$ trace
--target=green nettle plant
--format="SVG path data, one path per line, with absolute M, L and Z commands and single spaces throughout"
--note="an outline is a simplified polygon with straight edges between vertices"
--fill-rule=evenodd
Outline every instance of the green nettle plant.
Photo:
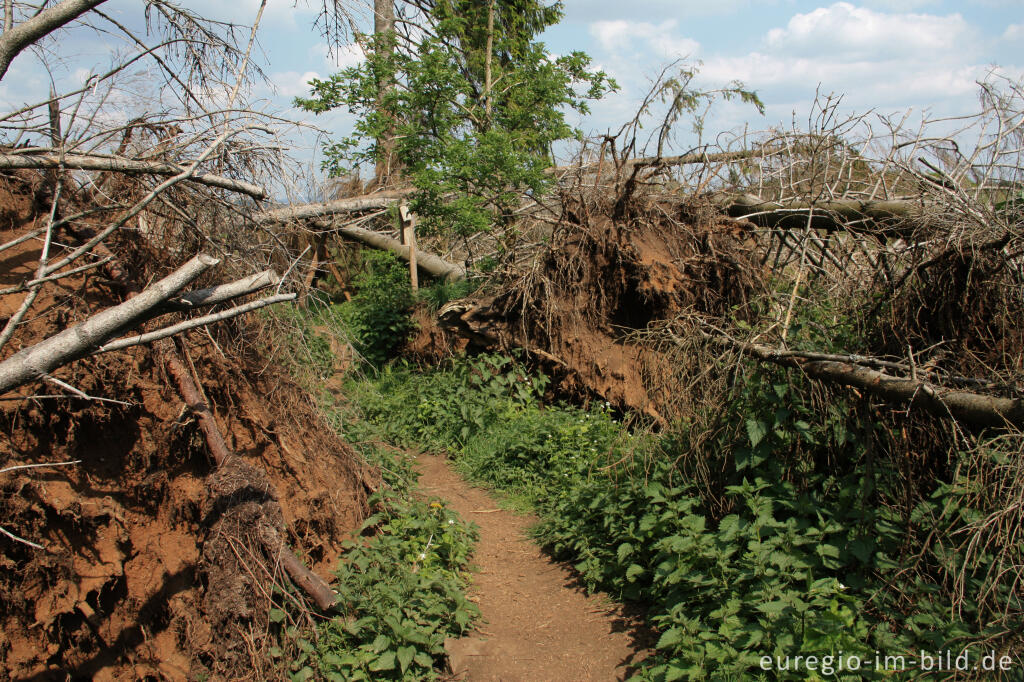
M 354 347 L 367 361 L 376 366 L 381 366 L 388 359 L 414 328 L 410 315 L 414 299 L 405 266 L 391 252 L 375 251 L 365 251 L 363 256 L 366 269 L 355 278 L 354 285 L 357 293 L 352 299 L 338 306 L 341 317 L 351 336 Z
M 409 205 L 420 217 L 423 230 L 466 236 L 489 230 L 492 225 L 508 223 L 522 194 L 542 195 L 550 186 L 551 144 L 580 134 L 565 121 L 565 111 L 588 112 L 587 103 L 618 87 L 602 72 L 589 71 L 590 58 L 580 51 L 553 58 L 534 37 L 562 18 L 561 2 L 546 7 L 536 0 L 493 0 L 489 4 L 467 0 L 437 0 L 418 19 L 426 27 L 417 45 L 398 39 L 393 32 L 367 38 L 367 61 L 322 80 L 313 80 L 310 98 L 296 98 L 296 105 L 318 114 L 343 106 L 358 117 L 353 135 L 325 147 L 325 170 L 336 177 L 392 154 L 391 161 L 415 190 Z

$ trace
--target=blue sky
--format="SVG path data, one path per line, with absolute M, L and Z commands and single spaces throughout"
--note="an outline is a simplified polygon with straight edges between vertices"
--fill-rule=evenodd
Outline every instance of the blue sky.
M 542 36 L 552 53 L 584 50 L 619 82 L 621 91 L 596 104 L 590 117 L 575 122 L 586 131 L 616 130 L 634 112 L 651 79 L 664 64 L 679 58 L 702 62 L 700 85 L 714 88 L 736 78 L 758 92 L 768 109 L 762 118 L 749 106 L 730 103 L 717 108 L 708 123 L 711 130 L 740 128 L 747 123 L 753 131 L 806 118 L 816 90 L 841 94 L 849 111 L 890 113 L 908 110 L 943 115 L 965 114 L 977 108 L 977 82 L 996 64 L 1013 79 L 1024 73 L 1024 0 L 869 0 L 827 3 L 796 0 L 565 0 L 565 20 Z M 306 81 L 358 61 L 360 52 L 349 45 L 332 58 L 321 36 L 312 29 L 317 9 L 291 0 L 270 0 L 258 34 L 263 53 L 257 55 L 273 84 L 256 92 L 262 106 L 285 115 L 304 119 L 337 135 L 346 132 L 352 120 L 341 112 L 315 118 L 290 107 L 292 97 L 307 93 Z M 7 109 L 20 105 L 47 88 L 47 82 L 28 57 L 22 56 L 0 84 L 0 105 Z M 67 54 L 77 54 L 61 67 L 68 83 L 80 78 L 111 46 L 93 35 L 67 41 Z M 253 21 L 260 0 L 184 0 L 183 4 L 214 18 L 245 24 Z M 112 0 L 104 7 L 125 21 L 138 25 L 142 4 L 136 0 Z M 295 142 L 297 155 L 307 159 L 317 141 L 308 134 Z M 370 15 L 365 4 L 351 3 L 357 22 L 369 27 Z

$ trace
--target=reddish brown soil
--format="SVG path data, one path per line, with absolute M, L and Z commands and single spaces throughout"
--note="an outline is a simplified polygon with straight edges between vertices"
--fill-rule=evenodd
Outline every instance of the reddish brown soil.
M 650 638 L 637 617 L 601 595 L 588 595 L 578 586 L 570 568 L 551 559 L 526 537 L 526 529 L 538 519 L 500 509 L 488 492 L 471 486 L 450 469 L 443 456 L 420 454 L 416 462 L 424 492 L 447 500 L 450 507 L 480 527 L 480 539 L 474 554 L 475 571 L 470 598 L 478 602 L 484 620 L 473 636 L 447 642 L 451 670 L 456 678 L 472 681 L 533 682 L 625 679 L 631 667 L 646 653 Z
M 268 644 L 269 587 L 282 579 L 240 519 L 258 519 L 270 509 L 287 523 L 290 543 L 320 575 L 328 576 L 344 538 L 365 519 L 367 486 L 373 487 L 372 476 L 320 418 L 311 400 L 258 350 L 270 344 L 254 326 L 187 335 L 180 343 L 227 439 L 246 467 L 216 473 L 198 428 L 164 369 L 147 347 L 80 360 L 53 374 L 90 395 L 126 402 L 122 405 L 72 398 L 32 398 L 63 391 L 41 382 L 0 397 L 0 466 L 81 460 L 73 466 L 21 470 L 0 474 L 0 526 L 45 548 L 39 551 L 0 535 L 0 678 L 24 680 L 71 679 L 117 680 L 275 677 L 262 650 Z M 0 353 L 0 360 L 99 309 L 118 302 L 124 293 L 97 271 L 44 289 L 29 321 Z M 33 204 L 31 183 L 0 179 L 0 244 L 46 219 Z M 35 240 L 0 253 L 0 288 L 19 283 L 32 269 L 41 244 Z M 0 327 L 17 307 L 23 295 L 0 296 Z M 231 476 L 245 470 L 243 486 Z
M 460 302 L 456 314 L 445 314 L 439 324 L 448 329 L 449 339 L 439 339 L 437 326 L 421 330 L 412 343 L 413 354 L 426 357 L 425 349 L 444 350 L 456 335 L 472 345 L 504 350 L 525 349 L 554 379 L 559 394 L 583 401 L 598 397 L 623 411 L 645 414 L 661 425 L 681 417 L 677 402 L 679 385 L 673 364 L 656 346 L 639 337 L 650 328 L 684 314 L 743 315 L 752 291 L 759 286 L 760 268 L 750 230 L 753 224 L 732 222 L 714 213 L 694 207 L 636 201 L 626 214 L 613 219 L 613 207 L 597 202 L 567 210 L 544 252 L 540 253 L 535 267 L 508 281 L 496 295 Z

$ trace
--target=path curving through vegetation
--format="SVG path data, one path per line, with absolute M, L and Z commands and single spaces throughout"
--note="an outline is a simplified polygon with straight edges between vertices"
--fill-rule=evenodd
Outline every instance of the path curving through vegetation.
M 471 486 L 454 471 L 443 456 L 420 454 L 415 460 L 423 493 L 444 499 L 451 508 L 480 527 L 480 537 L 474 556 L 475 571 L 470 598 L 476 601 L 484 618 L 473 635 L 445 643 L 455 679 L 478 682 L 618 680 L 628 677 L 632 666 L 642 659 L 650 645 L 650 636 L 638 615 L 600 595 L 587 595 L 578 584 L 570 567 L 552 560 L 525 533 L 536 517 L 504 510 L 487 491 Z

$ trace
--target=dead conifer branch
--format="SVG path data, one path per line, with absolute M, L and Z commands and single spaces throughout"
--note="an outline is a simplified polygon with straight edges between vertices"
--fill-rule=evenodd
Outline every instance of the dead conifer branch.
M 891 402 L 905 403 L 912 407 L 917 406 L 940 418 L 954 417 L 976 427 L 1024 427 L 1024 400 L 1016 398 L 1003 398 L 941 387 L 922 379 L 896 377 L 860 363 L 838 359 L 823 359 L 830 357 L 823 354 L 807 354 L 777 349 L 763 344 L 743 342 L 724 335 L 700 332 L 716 344 L 728 347 L 752 358 L 803 371 L 809 377 L 822 381 L 857 388 Z M 685 343 L 670 330 L 669 335 L 678 346 Z

